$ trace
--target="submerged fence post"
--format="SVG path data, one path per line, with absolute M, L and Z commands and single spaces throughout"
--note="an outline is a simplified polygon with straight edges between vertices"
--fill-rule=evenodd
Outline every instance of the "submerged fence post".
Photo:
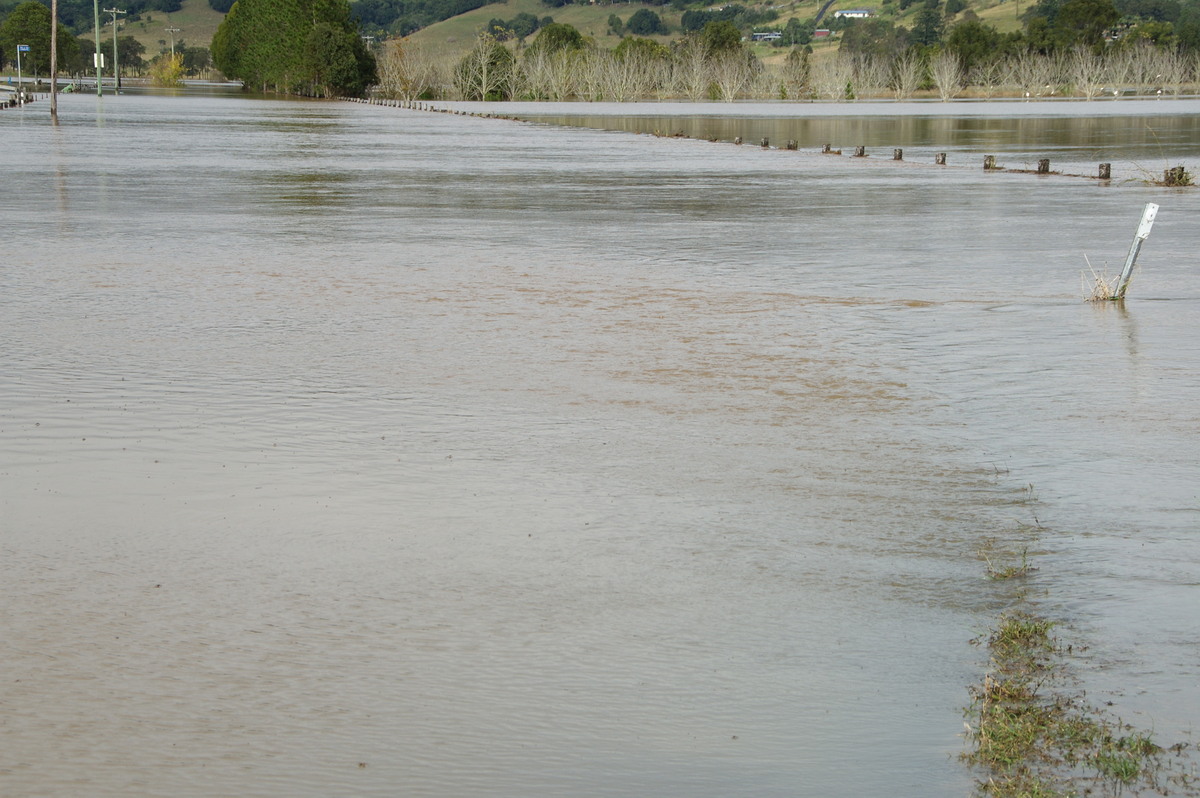
M 1039 159 L 1037 167 L 1037 174 L 1048 174 L 1050 170 L 1050 163 L 1049 159 Z
M 947 161 L 947 154 L 943 152 L 935 154 L 935 165 L 946 165 Z
M 984 170 L 993 170 L 997 169 L 996 162 L 996 157 L 993 155 L 986 155 L 984 161 Z
M 1114 301 L 1123 299 L 1132 276 L 1133 269 L 1142 244 L 1149 235 L 1157 213 L 1159 206 L 1153 203 L 1146 203 L 1142 217 L 1128 254 L 1126 262 L 1119 280 L 1118 286 L 1113 296 Z
M 854 157 L 866 157 L 865 145 L 860 145 L 855 147 Z
M 893 151 L 893 160 L 899 161 L 903 159 L 903 150 L 900 148 L 895 148 Z
M 1099 163 L 1098 178 L 1101 180 L 1111 180 L 1111 163 Z

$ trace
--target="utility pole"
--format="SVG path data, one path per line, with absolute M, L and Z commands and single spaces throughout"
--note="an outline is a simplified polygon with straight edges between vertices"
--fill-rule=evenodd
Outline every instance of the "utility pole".
M 170 34 L 170 40 L 171 52 L 172 60 L 174 60 L 175 53 L 174 38 L 174 33 L 181 32 L 181 29 L 173 27 L 169 27 L 164 29 L 164 30 Z
M 24 105 L 24 93 L 21 60 L 21 52 L 30 52 L 30 45 L 17 44 L 17 69 L 18 73 L 17 90 L 17 99 L 18 105 Z
M 53 123 L 57 124 L 58 120 L 57 107 L 57 54 L 58 0 L 52 0 L 51 7 L 52 15 L 50 49 L 50 79 L 51 85 L 50 108 L 50 115 Z
M 97 96 L 102 98 L 101 71 L 103 56 L 101 51 L 100 38 L 99 5 L 98 0 L 94 0 L 95 41 L 94 61 L 96 74 L 96 82 Z
M 112 14 L 113 38 L 114 64 L 114 93 L 119 93 L 120 88 L 119 71 L 118 46 L 117 35 L 117 14 L 124 15 L 126 11 L 113 8 L 111 9 L 104 9 L 104 12 Z

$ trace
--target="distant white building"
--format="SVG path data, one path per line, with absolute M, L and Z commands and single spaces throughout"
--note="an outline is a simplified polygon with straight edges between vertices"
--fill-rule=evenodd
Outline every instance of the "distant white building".
M 867 18 L 873 15 L 872 11 L 868 9 L 848 9 L 846 10 L 839 10 L 834 12 L 834 18 Z
M 766 42 L 775 41 L 781 39 L 783 35 L 781 32 L 775 31 L 771 31 L 769 32 L 755 32 L 751 34 L 751 40 L 757 42 Z

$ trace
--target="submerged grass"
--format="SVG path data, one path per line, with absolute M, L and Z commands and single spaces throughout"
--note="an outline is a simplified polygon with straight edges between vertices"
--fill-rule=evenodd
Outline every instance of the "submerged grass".
M 1164 751 L 1149 735 L 1111 718 L 1063 688 L 1067 651 L 1052 634 L 1056 623 L 1029 611 L 1015 610 L 1003 614 L 995 628 L 972 642 L 988 647 L 992 665 L 980 684 L 971 687 L 971 704 L 965 709 L 969 749 L 962 758 L 988 774 L 977 782 L 978 794 L 1000 798 L 1064 798 L 1068 796 L 1137 794 L 1144 790 L 1163 795 L 1200 796 L 1200 780 L 1179 766 L 1187 743 Z

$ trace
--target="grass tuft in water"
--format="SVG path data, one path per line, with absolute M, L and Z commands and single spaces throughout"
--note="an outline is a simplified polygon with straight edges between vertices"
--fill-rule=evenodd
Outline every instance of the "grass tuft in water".
M 1081 271 L 1081 278 L 1085 300 L 1091 302 L 1110 301 L 1116 299 L 1116 292 L 1120 276 L 1110 276 L 1104 271 L 1098 272 L 1091 266 L 1090 261 L 1085 254 L 1085 258 L 1091 278 L 1090 289 L 1087 274 Z
M 988 774 L 977 782 L 977 794 L 999 798 L 1067 798 L 1071 796 L 1115 796 L 1152 791 L 1162 795 L 1200 796 L 1200 784 L 1183 754 L 1190 744 L 1180 744 L 1164 751 L 1148 734 L 1110 718 L 1064 688 L 1066 659 L 1074 649 L 1063 646 L 1052 633 L 1057 624 L 1033 612 L 1018 609 L 1004 613 L 994 628 L 972 642 L 988 647 L 992 664 L 981 683 L 970 688 L 971 704 L 964 709 L 967 740 L 971 748 L 961 758 Z M 1029 564 L 1023 551 L 1023 566 Z

